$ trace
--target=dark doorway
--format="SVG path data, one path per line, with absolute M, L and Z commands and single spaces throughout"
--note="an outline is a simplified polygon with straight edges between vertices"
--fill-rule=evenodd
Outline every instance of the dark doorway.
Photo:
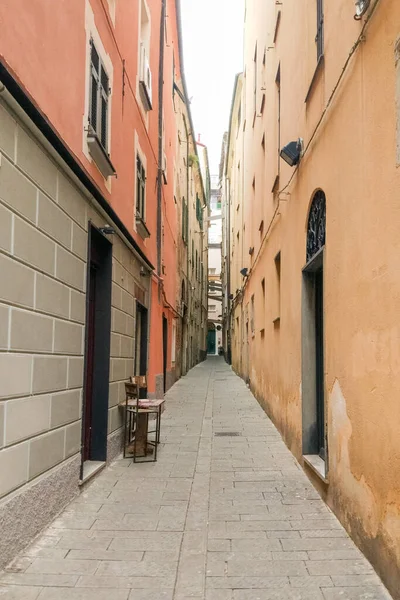
M 148 310 L 141 304 L 137 300 L 136 305 L 136 313 L 135 336 L 135 358 L 134 375 L 143 375 L 143 376 L 147 374 L 147 355 L 148 341 L 147 337 L 148 323 Z M 139 393 L 140 397 L 145 398 L 147 394 L 147 390 L 143 388 L 140 388 Z
M 82 460 L 105 461 L 107 452 L 107 431 L 110 347 L 111 311 L 112 250 L 112 245 L 95 227 L 89 224 L 88 252 L 86 314 L 85 353 L 82 447 Z
M 306 264 L 303 270 L 302 307 L 302 404 L 303 454 L 317 456 L 325 462 L 327 458 L 327 437 L 325 420 L 324 367 L 324 262 L 326 206 L 325 194 L 320 190 L 315 194 L 311 205 L 308 222 Z M 327 469 L 325 465 L 325 474 Z
M 167 318 L 163 315 L 162 320 L 163 318 L 163 374 L 164 390 L 164 394 L 167 390 L 167 363 L 168 341 L 168 323 Z
M 211 355 L 215 355 L 216 353 L 216 331 L 214 330 L 208 330 L 207 341 L 207 354 Z
M 321 269 L 315 273 L 314 283 L 315 287 L 315 338 L 316 380 L 316 409 L 317 417 L 318 453 L 323 460 L 325 460 L 325 419 L 324 396 L 324 352 L 323 335 L 324 329 L 323 306 L 323 270 Z

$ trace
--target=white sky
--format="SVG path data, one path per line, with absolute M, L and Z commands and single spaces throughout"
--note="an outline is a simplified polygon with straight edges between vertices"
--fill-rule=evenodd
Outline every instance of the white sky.
M 243 38 L 244 0 L 181 0 L 184 56 L 184 66 L 189 98 L 191 98 L 191 110 L 197 139 L 199 133 L 202 141 L 208 148 L 211 175 L 218 174 L 223 133 L 228 130 L 232 96 L 235 75 L 242 70 L 243 56 Z

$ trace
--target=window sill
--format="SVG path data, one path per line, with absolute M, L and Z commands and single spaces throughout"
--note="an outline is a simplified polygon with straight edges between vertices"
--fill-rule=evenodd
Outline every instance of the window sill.
M 324 483 L 328 484 L 328 477 L 327 473 L 326 462 L 318 455 L 303 455 L 303 459 L 305 464 L 313 470 L 316 474 Z
M 101 144 L 95 132 L 89 132 L 87 136 L 87 140 L 89 152 L 101 173 L 106 178 L 111 176 L 116 175 L 116 171 L 108 155 Z
M 306 104 L 310 98 L 320 72 L 322 70 L 324 63 L 324 54 L 323 56 L 322 54 L 317 63 L 311 82 L 306 95 L 305 102 Z
M 136 225 L 137 231 L 142 238 L 145 239 L 150 237 L 150 232 L 147 227 L 144 220 L 140 217 L 136 215 Z

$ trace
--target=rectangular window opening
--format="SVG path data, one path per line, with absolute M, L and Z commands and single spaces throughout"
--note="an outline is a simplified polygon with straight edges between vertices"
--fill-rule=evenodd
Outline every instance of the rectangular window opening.
M 139 154 L 137 154 L 136 165 L 137 169 L 136 176 L 136 216 L 144 221 L 145 219 L 145 201 L 146 179 L 146 174 L 145 169 Z
M 110 89 L 109 88 L 109 79 L 105 67 L 95 46 L 93 40 L 91 40 L 91 63 L 90 88 L 89 127 L 96 135 L 101 145 L 106 152 L 108 151 L 108 120 L 109 98 Z
M 317 31 L 315 40 L 317 49 L 317 61 L 319 61 L 323 55 L 324 51 L 324 21 L 323 4 L 323 0 L 317 0 Z
M 274 260 L 275 265 L 276 281 L 276 306 L 274 322 L 275 326 L 280 324 L 281 310 L 281 252 L 278 252 Z

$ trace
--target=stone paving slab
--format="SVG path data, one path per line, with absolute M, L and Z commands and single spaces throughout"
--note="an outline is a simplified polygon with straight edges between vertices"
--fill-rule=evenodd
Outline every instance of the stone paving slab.
M 390 596 L 371 567 L 319 496 L 281 439 L 280 435 L 245 385 L 220 358 L 210 358 L 179 381 L 168 393 L 162 425 L 162 438 L 158 463 L 134 465 L 130 459 L 119 459 L 100 474 L 37 539 L 0 574 L 0 600 L 390 600 Z

